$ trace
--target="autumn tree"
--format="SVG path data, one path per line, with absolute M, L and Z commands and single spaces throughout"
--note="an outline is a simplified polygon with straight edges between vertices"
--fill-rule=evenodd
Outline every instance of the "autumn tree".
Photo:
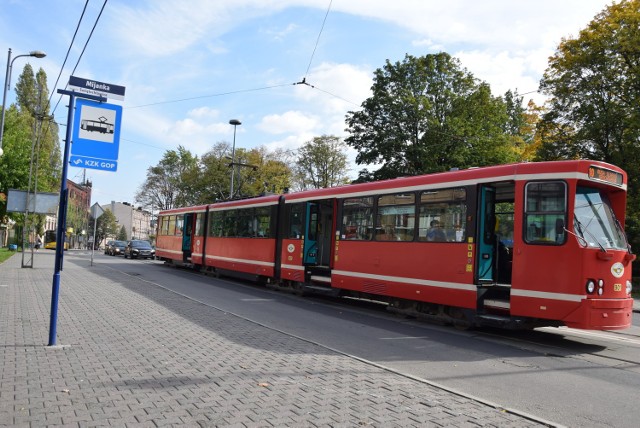
M 241 148 L 235 151 L 235 161 L 234 198 L 258 196 L 267 192 L 272 193 L 280 193 L 290 186 L 291 176 L 291 170 L 287 162 L 290 156 L 287 151 L 279 150 L 269 152 L 264 146 L 248 150 Z M 229 199 L 230 195 L 231 165 L 231 146 L 225 142 L 219 142 L 201 157 L 198 177 L 194 186 L 197 197 L 198 203 L 211 203 L 215 201 Z
M 277 150 L 273 152 L 269 152 L 265 147 L 260 147 L 249 150 L 241 150 L 236 152 L 236 162 L 244 165 L 238 168 L 236 175 L 238 194 L 241 197 L 250 197 L 257 196 L 268 193 L 281 193 L 291 185 L 292 171 L 288 164 L 291 154 L 284 150 Z
M 537 159 L 551 159 L 584 158 L 601 160 L 615 164 L 626 170 L 629 175 L 629 206 L 637 206 L 640 202 L 640 175 L 637 170 L 640 159 L 640 57 L 640 0 L 626 0 L 608 6 L 600 13 L 580 32 L 578 37 L 563 39 L 552 57 L 541 81 L 541 91 L 550 97 L 548 110 L 539 126 L 540 138 L 542 142 Z M 640 246 L 640 213 L 629 209 L 627 229 L 635 247 Z
M 356 163 L 360 165 L 380 165 L 376 172 L 360 171 L 360 179 L 380 179 L 447 170 L 453 167 L 479 166 L 504 163 L 517 160 L 517 153 L 514 149 L 509 124 L 512 119 L 503 97 L 493 97 L 488 83 L 480 82 L 455 59 L 445 52 L 418 57 L 406 55 L 403 61 L 394 63 L 387 61 L 384 67 L 374 72 L 373 95 L 362 103 L 362 110 L 348 112 L 346 120 L 350 136 L 344 141 L 358 151 Z
M 161 210 L 171 209 L 175 207 L 193 205 L 195 201 L 193 185 L 194 181 L 193 177 L 198 174 L 198 157 L 180 145 L 177 150 L 168 150 L 158 164 L 148 168 L 146 180 L 140 187 L 135 196 L 135 200 L 142 205 Z
M 332 187 L 339 185 L 346 184 L 350 181 L 348 175 L 348 162 L 346 152 L 348 147 L 340 138 L 335 136 L 323 135 L 306 142 L 298 151 L 295 166 L 295 186 L 296 190 Z

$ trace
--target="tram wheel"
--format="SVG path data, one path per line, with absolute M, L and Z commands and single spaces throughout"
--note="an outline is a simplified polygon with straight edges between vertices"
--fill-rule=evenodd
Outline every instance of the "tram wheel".
M 472 325 L 467 318 L 462 309 L 458 308 L 450 308 L 449 313 L 453 326 L 458 330 L 464 331 L 472 329 Z

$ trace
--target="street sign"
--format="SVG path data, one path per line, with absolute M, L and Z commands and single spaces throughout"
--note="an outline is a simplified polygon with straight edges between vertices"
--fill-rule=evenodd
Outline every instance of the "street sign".
M 97 203 L 95 203 L 91 208 L 91 214 L 92 218 L 96 219 L 100 217 L 104 212 L 104 211 L 101 206 Z
M 103 96 L 110 99 L 120 100 L 123 101 L 125 93 L 125 87 L 117 85 L 71 76 L 68 85 L 72 90 L 86 94 L 97 96 Z
M 79 98 L 76 102 L 76 112 L 74 120 L 71 150 L 70 165 L 76 167 L 112 171 L 116 171 L 119 149 L 120 129 L 122 114 L 122 107 L 114 104 L 101 103 Z

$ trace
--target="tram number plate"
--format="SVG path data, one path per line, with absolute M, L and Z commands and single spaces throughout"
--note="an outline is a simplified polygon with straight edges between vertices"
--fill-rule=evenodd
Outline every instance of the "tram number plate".
M 622 290 L 622 285 L 621 283 L 618 283 L 614 284 L 613 288 L 615 292 L 623 291 Z

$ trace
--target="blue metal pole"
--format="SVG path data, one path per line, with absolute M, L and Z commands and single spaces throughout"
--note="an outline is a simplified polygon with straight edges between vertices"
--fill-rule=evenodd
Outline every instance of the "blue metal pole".
M 56 234 L 56 242 L 55 263 L 52 288 L 49 341 L 48 346 L 54 346 L 56 342 L 57 310 L 58 305 L 60 282 L 60 273 L 62 270 L 65 240 L 66 211 L 67 191 L 67 180 L 69 157 L 73 117 L 73 113 L 75 102 L 75 96 L 71 92 L 69 102 L 64 154 L 63 159 L 60 198 L 58 213 L 58 222 Z
M 56 241 L 55 264 L 52 287 L 49 341 L 48 346 L 54 346 L 56 343 L 56 333 L 60 280 L 60 272 L 62 272 L 65 241 L 68 194 L 67 183 L 68 166 L 72 131 L 73 117 L 75 106 L 76 93 L 72 91 L 62 90 L 58 90 L 58 93 L 70 96 L 69 102 L 66 132 L 60 195 L 60 199 L 58 211 L 58 222 L 56 236 Z M 82 94 L 82 97 L 102 102 L 107 98 L 96 96 L 86 95 Z

